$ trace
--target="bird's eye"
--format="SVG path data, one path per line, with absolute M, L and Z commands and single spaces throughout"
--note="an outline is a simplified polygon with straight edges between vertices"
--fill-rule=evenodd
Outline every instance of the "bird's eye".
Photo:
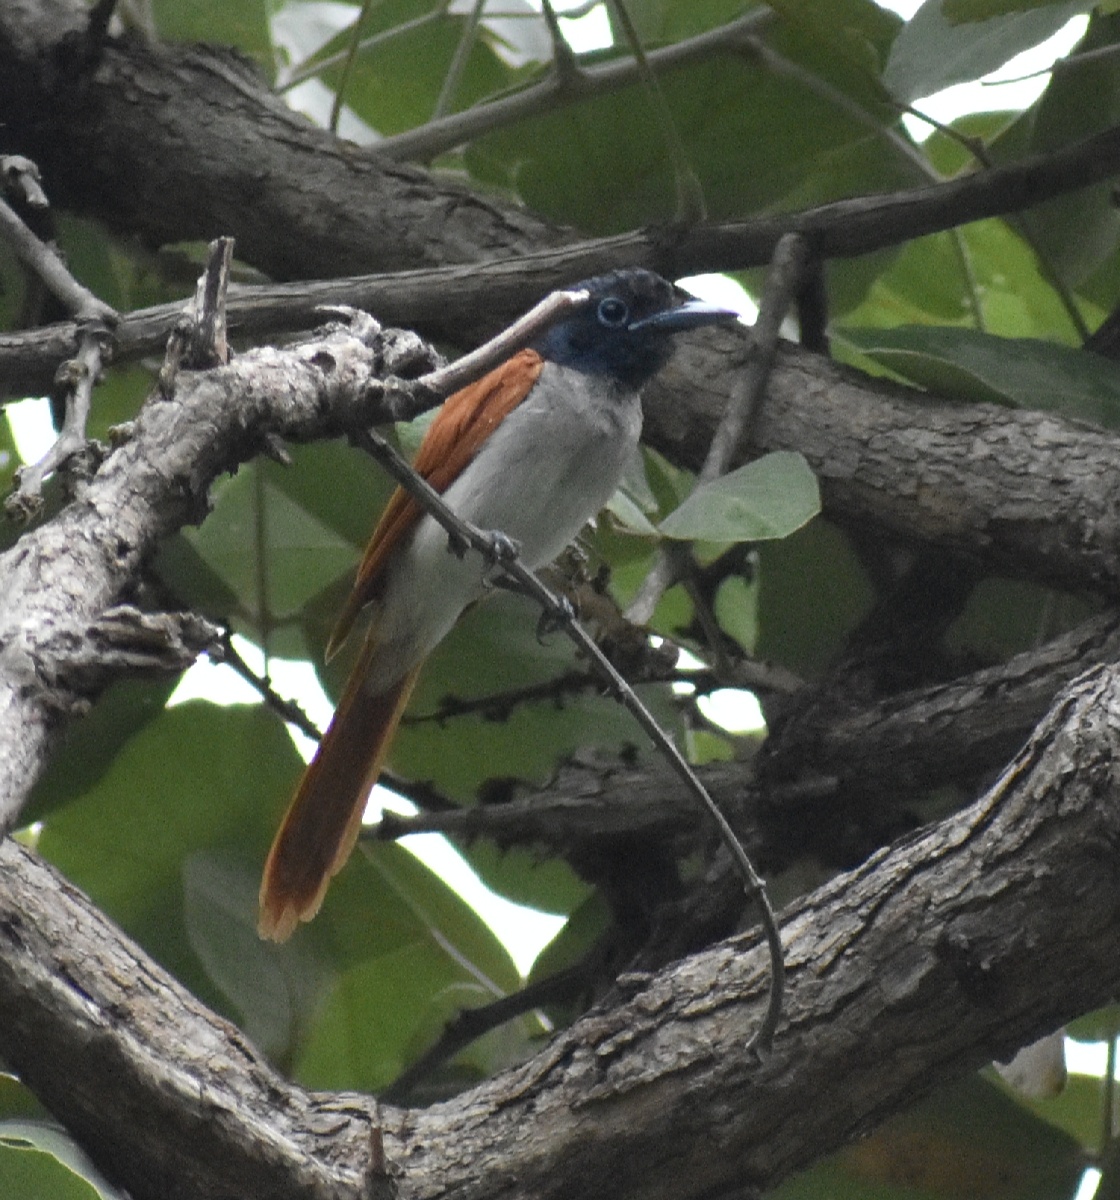
M 597 312 L 599 322 L 606 326 L 616 328 L 625 325 L 629 318 L 629 309 L 625 302 L 616 297 L 607 297 L 600 302 Z

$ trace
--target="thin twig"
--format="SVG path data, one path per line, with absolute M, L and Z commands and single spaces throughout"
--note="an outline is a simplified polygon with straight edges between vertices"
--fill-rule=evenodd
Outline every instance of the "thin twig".
M 331 68 L 349 62 L 355 49 L 349 44 L 346 49 L 322 58 L 312 55 L 298 66 L 292 69 L 277 86 L 277 90 L 281 93 L 291 90 L 308 79 L 314 78 Z M 432 11 L 360 40 L 356 47 L 357 53 L 365 53 L 378 45 L 442 19 L 445 15 L 447 0 Z M 345 89 L 340 85 L 338 92 Z
M 692 224 L 706 218 L 706 207 L 701 182 L 686 151 L 671 111 L 634 26 L 624 0 L 606 0 L 609 9 L 622 29 L 633 56 L 635 65 L 657 115 L 661 133 L 673 172 L 676 195 L 675 220 L 681 224 Z
M 557 16 L 550 0 L 542 0 L 542 15 L 549 35 L 552 48 L 552 68 L 557 80 L 566 90 L 578 85 L 577 78 L 581 73 L 577 57 L 564 35 Z
M 92 400 L 92 391 L 112 350 L 113 332 L 119 321 L 118 314 L 74 278 L 56 252 L 36 236 L 11 207 L 0 197 L 0 233 L 12 247 L 18 257 L 75 317 L 78 331 L 78 346 L 75 356 L 59 365 L 53 381 L 53 394 L 64 406 L 65 416 L 59 436 L 41 461 L 17 472 L 15 492 L 6 501 L 5 508 L 10 517 L 26 520 L 42 506 L 42 486 L 47 477 L 86 444 L 86 426 Z M 24 180 L 29 172 L 21 169 Z
M 482 1006 L 463 1009 L 447 1023 L 439 1039 L 422 1055 L 407 1067 L 379 1097 L 384 1103 L 403 1104 L 419 1082 L 429 1075 L 441 1064 L 482 1035 L 533 1009 L 573 998 L 594 979 L 597 962 L 591 957 Z
M 756 419 L 775 356 L 781 326 L 799 290 L 809 259 L 808 241 L 799 234 L 787 233 L 778 242 L 765 282 L 745 367 L 716 430 L 697 480 L 698 486 L 711 482 L 725 473 Z M 664 592 L 688 573 L 693 560 L 686 543 L 666 541 L 662 545 L 656 561 L 625 614 L 627 620 L 639 625 L 649 622 Z
M 417 382 L 419 386 L 427 388 L 441 396 L 447 396 L 479 378 L 489 370 L 503 362 L 512 354 L 527 345 L 565 315 L 585 305 L 589 297 L 586 290 L 569 289 L 552 292 L 519 319 L 477 349 L 449 364 L 423 376 Z
M 322 737 L 322 733 L 304 711 L 300 705 L 276 692 L 268 674 L 259 674 L 252 669 L 234 646 L 232 629 L 227 625 L 222 631 L 220 656 L 211 656 L 227 665 L 256 690 L 268 707 L 272 709 L 285 721 L 295 726 L 308 737 L 318 742 Z
M 450 111 L 459 88 L 475 43 L 478 28 L 486 0 L 474 0 L 474 4 L 467 18 L 432 113 L 432 119 L 436 120 L 444 116 Z
M 559 73 L 550 66 L 544 77 L 514 92 L 380 141 L 367 149 L 370 154 L 396 159 L 426 161 L 491 131 L 554 108 L 558 100 L 572 101 L 616 91 L 641 78 L 640 69 L 633 56 L 582 68 L 576 77 Z M 761 31 L 775 20 L 773 12 L 757 9 L 725 25 L 645 55 L 651 68 L 659 72 L 741 49 L 747 35 Z
M 438 493 L 410 467 L 385 439 L 372 430 L 364 441 L 369 450 L 407 492 L 448 531 L 453 544 L 468 546 L 482 554 L 539 604 L 543 612 L 563 630 L 603 677 L 611 693 L 630 712 L 694 797 L 713 820 L 741 878 L 747 898 L 758 905 L 772 961 L 768 1005 L 763 1021 L 747 1042 L 747 1049 L 766 1049 L 770 1045 L 780 1015 L 784 985 L 784 956 L 779 929 L 763 883 L 733 829 L 672 740 L 668 737 L 622 677 L 575 618 L 571 608 L 542 583 L 537 576 L 521 562 L 512 543 L 499 532 L 485 533 L 453 512 Z
M 0 198 L 0 234 L 11 247 L 21 262 L 41 280 L 48 289 L 78 321 L 99 322 L 108 333 L 115 327 L 119 319 L 117 312 L 77 281 L 54 250 L 39 239 L 7 203 Z
M 353 24 L 351 40 L 344 55 L 342 74 L 338 86 L 335 90 L 329 117 L 328 127 L 332 133 L 337 133 L 345 95 L 356 61 L 361 41 L 360 35 L 362 26 L 375 0 L 363 0 L 361 8 Z

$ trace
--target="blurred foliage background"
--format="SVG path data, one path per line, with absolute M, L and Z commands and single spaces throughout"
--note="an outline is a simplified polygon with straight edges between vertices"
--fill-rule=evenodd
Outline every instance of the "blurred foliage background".
M 28 838 L 198 996 L 237 1022 L 283 1069 L 310 1087 L 384 1090 L 429 1047 L 456 1012 L 508 995 L 524 983 L 507 947 L 454 890 L 400 845 L 369 841 L 334 885 L 318 920 L 281 948 L 258 942 L 254 929 L 259 865 L 302 760 L 282 720 L 263 702 L 222 705 L 221 682 L 205 698 L 167 706 L 176 681 L 123 681 L 75 731 L 37 790 Z M 1063 146 L 1120 120 L 1120 21 L 1113 4 L 930 0 L 907 20 L 869 0 L 627 0 L 643 47 L 650 53 L 722 30 L 735 51 L 705 51 L 661 79 L 664 98 L 708 217 L 721 219 L 805 208 L 839 198 L 909 188 Z M 1115 428 L 1120 417 L 1120 389 L 1113 365 L 1077 350 L 1120 297 L 1119 219 L 1110 189 L 1102 184 L 1009 219 L 991 219 L 827 267 L 829 334 L 838 359 L 954 398 L 1038 407 Z M 359 143 L 394 137 L 540 83 L 556 50 L 538 8 L 522 0 L 382 0 L 364 5 L 268 0 L 153 0 L 120 5 L 120 17 L 158 38 L 235 46 L 298 108 Z M 295 447 L 291 468 L 258 461 L 215 489 L 211 516 L 167 545 L 152 574 L 161 605 L 192 606 L 227 625 L 245 654 L 312 664 L 328 697 L 337 695 L 345 667 L 320 667 L 325 636 L 389 486 L 372 462 L 341 443 Z M 644 762 L 650 754 L 627 716 L 586 682 L 561 691 L 549 683 L 574 667 L 563 638 L 538 639 L 529 606 L 506 596 L 476 609 L 432 659 L 393 752 L 390 767 L 448 805 L 473 805 L 519 784 L 545 786 L 562 762 L 593 746 L 601 761 Z M 1111 1092 L 1099 1078 L 1075 1074 L 1061 1087 L 1044 1071 L 1028 1096 L 991 1075 L 954 1088 L 781 1189 L 790 1196 L 1070 1197 L 1113 1144 Z M 428 144 L 426 164 L 594 236 L 675 219 L 681 170 L 658 108 L 638 84 L 508 121 L 463 143 Z M 774 522 L 767 541 L 748 523 L 736 536 L 699 524 L 701 561 L 714 562 L 736 541 L 748 548 L 715 597 L 713 611 L 736 653 L 757 656 L 810 680 L 822 674 L 877 599 L 858 539 L 815 516 L 816 492 L 796 461 L 777 464 L 752 519 Z M 459 847 L 479 876 L 502 895 L 566 919 L 528 978 L 534 982 L 608 944 L 619 914 L 592 879 L 556 854 L 479 841 Z M 121 311 L 183 296 L 198 270 L 199 247 L 184 244 L 149 254 L 87 220 L 63 216 L 58 239 L 77 278 Z M 13 1078 L 0 1075 L 0 1195 L 34 1198 L 115 1194 Z M 994 663 L 1068 628 L 1091 605 L 1054 587 L 990 577 L 980 580 L 950 636 L 961 663 Z M 691 490 L 688 477 L 652 453 L 587 545 L 589 571 L 607 570 L 611 598 L 624 606 L 655 561 L 659 525 Z M 972 112 L 935 131 L 903 116 L 942 89 L 979 78 L 1076 21 L 1072 48 L 1025 111 Z M 518 1061 L 579 1009 L 575 1000 L 530 1011 L 480 1038 L 425 1080 L 417 1098 L 446 1093 Z M 642 693 L 699 763 L 752 757 L 762 732 L 730 730 L 683 670 Z M 90 434 L 101 439 L 138 410 L 153 382 L 151 368 L 113 369 L 97 390 Z M 714 663 L 689 595 L 675 587 L 661 601 L 650 628 L 702 666 Z M 597 42 L 579 61 L 605 65 L 630 53 L 624 32 L 603 5 L 587 4 L 560 29 Z M 0 243 L 0 325 L 15 329 L 41 308 L 35 289 Z M 0 464 L 18 467 L 19 404 L 0 423 Z M 1118 1016 L 1106 1012 L 1073 1032 L 1114 1045 Z M 742 23 L 765 16 L 764 51 L 738 40 Z M 784 897 L 820 874 L 810 870 L 776 883 Z M 934 813 L 946 797 L 912 797 L 914 811 Z M 735 280 L 756 296 L 762 274 L 748 271 Z

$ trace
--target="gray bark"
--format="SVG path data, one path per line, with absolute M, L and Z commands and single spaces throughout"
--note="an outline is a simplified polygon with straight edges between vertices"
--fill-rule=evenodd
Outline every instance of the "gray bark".
M 404 1200 L 557 1200 L 571 1196 L 679 1200 L 767 1188 L 932 1089 L 1112 998 L 1120 982 L 1116 940 L 1120 927 L 1120 672 L 1100 667 L 1073 683 L 996 785 L 972 807 L 918 834 L 795 903 L 783 916 L 788 1000 L 773 1052 L 759 1063 L 740 1053 L 765 993 L 765 950 L 748 933 L 634 983 L 622 1000 L 587 1014 L 528 1063 L 427 1110 L 377 1109 L 366 1096 L 309 1094 L 279 1078 L 234 1028 L 211 1015 L 33 854 L 10 842 L 0 846 L 0 1053 L 78 1136 L 103 1171 L 141 1200 L 245 1196 L 356 1199 L 393 1183 Z

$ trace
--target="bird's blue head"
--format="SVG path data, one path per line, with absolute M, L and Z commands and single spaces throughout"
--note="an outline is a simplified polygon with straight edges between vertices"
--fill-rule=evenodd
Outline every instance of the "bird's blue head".
M 640 387 L 663 367 L 673 352 L 672 334 L 709 324 L 734 320 L 736 312 L 687 297 L 658 274 L 644 269 L 629 268 L 598 276 L 574 285 L 590 294 L 586 305 L 550 328 L 534 345 L 545 359 L 585 372 L 612 376 L 631 387 Z

